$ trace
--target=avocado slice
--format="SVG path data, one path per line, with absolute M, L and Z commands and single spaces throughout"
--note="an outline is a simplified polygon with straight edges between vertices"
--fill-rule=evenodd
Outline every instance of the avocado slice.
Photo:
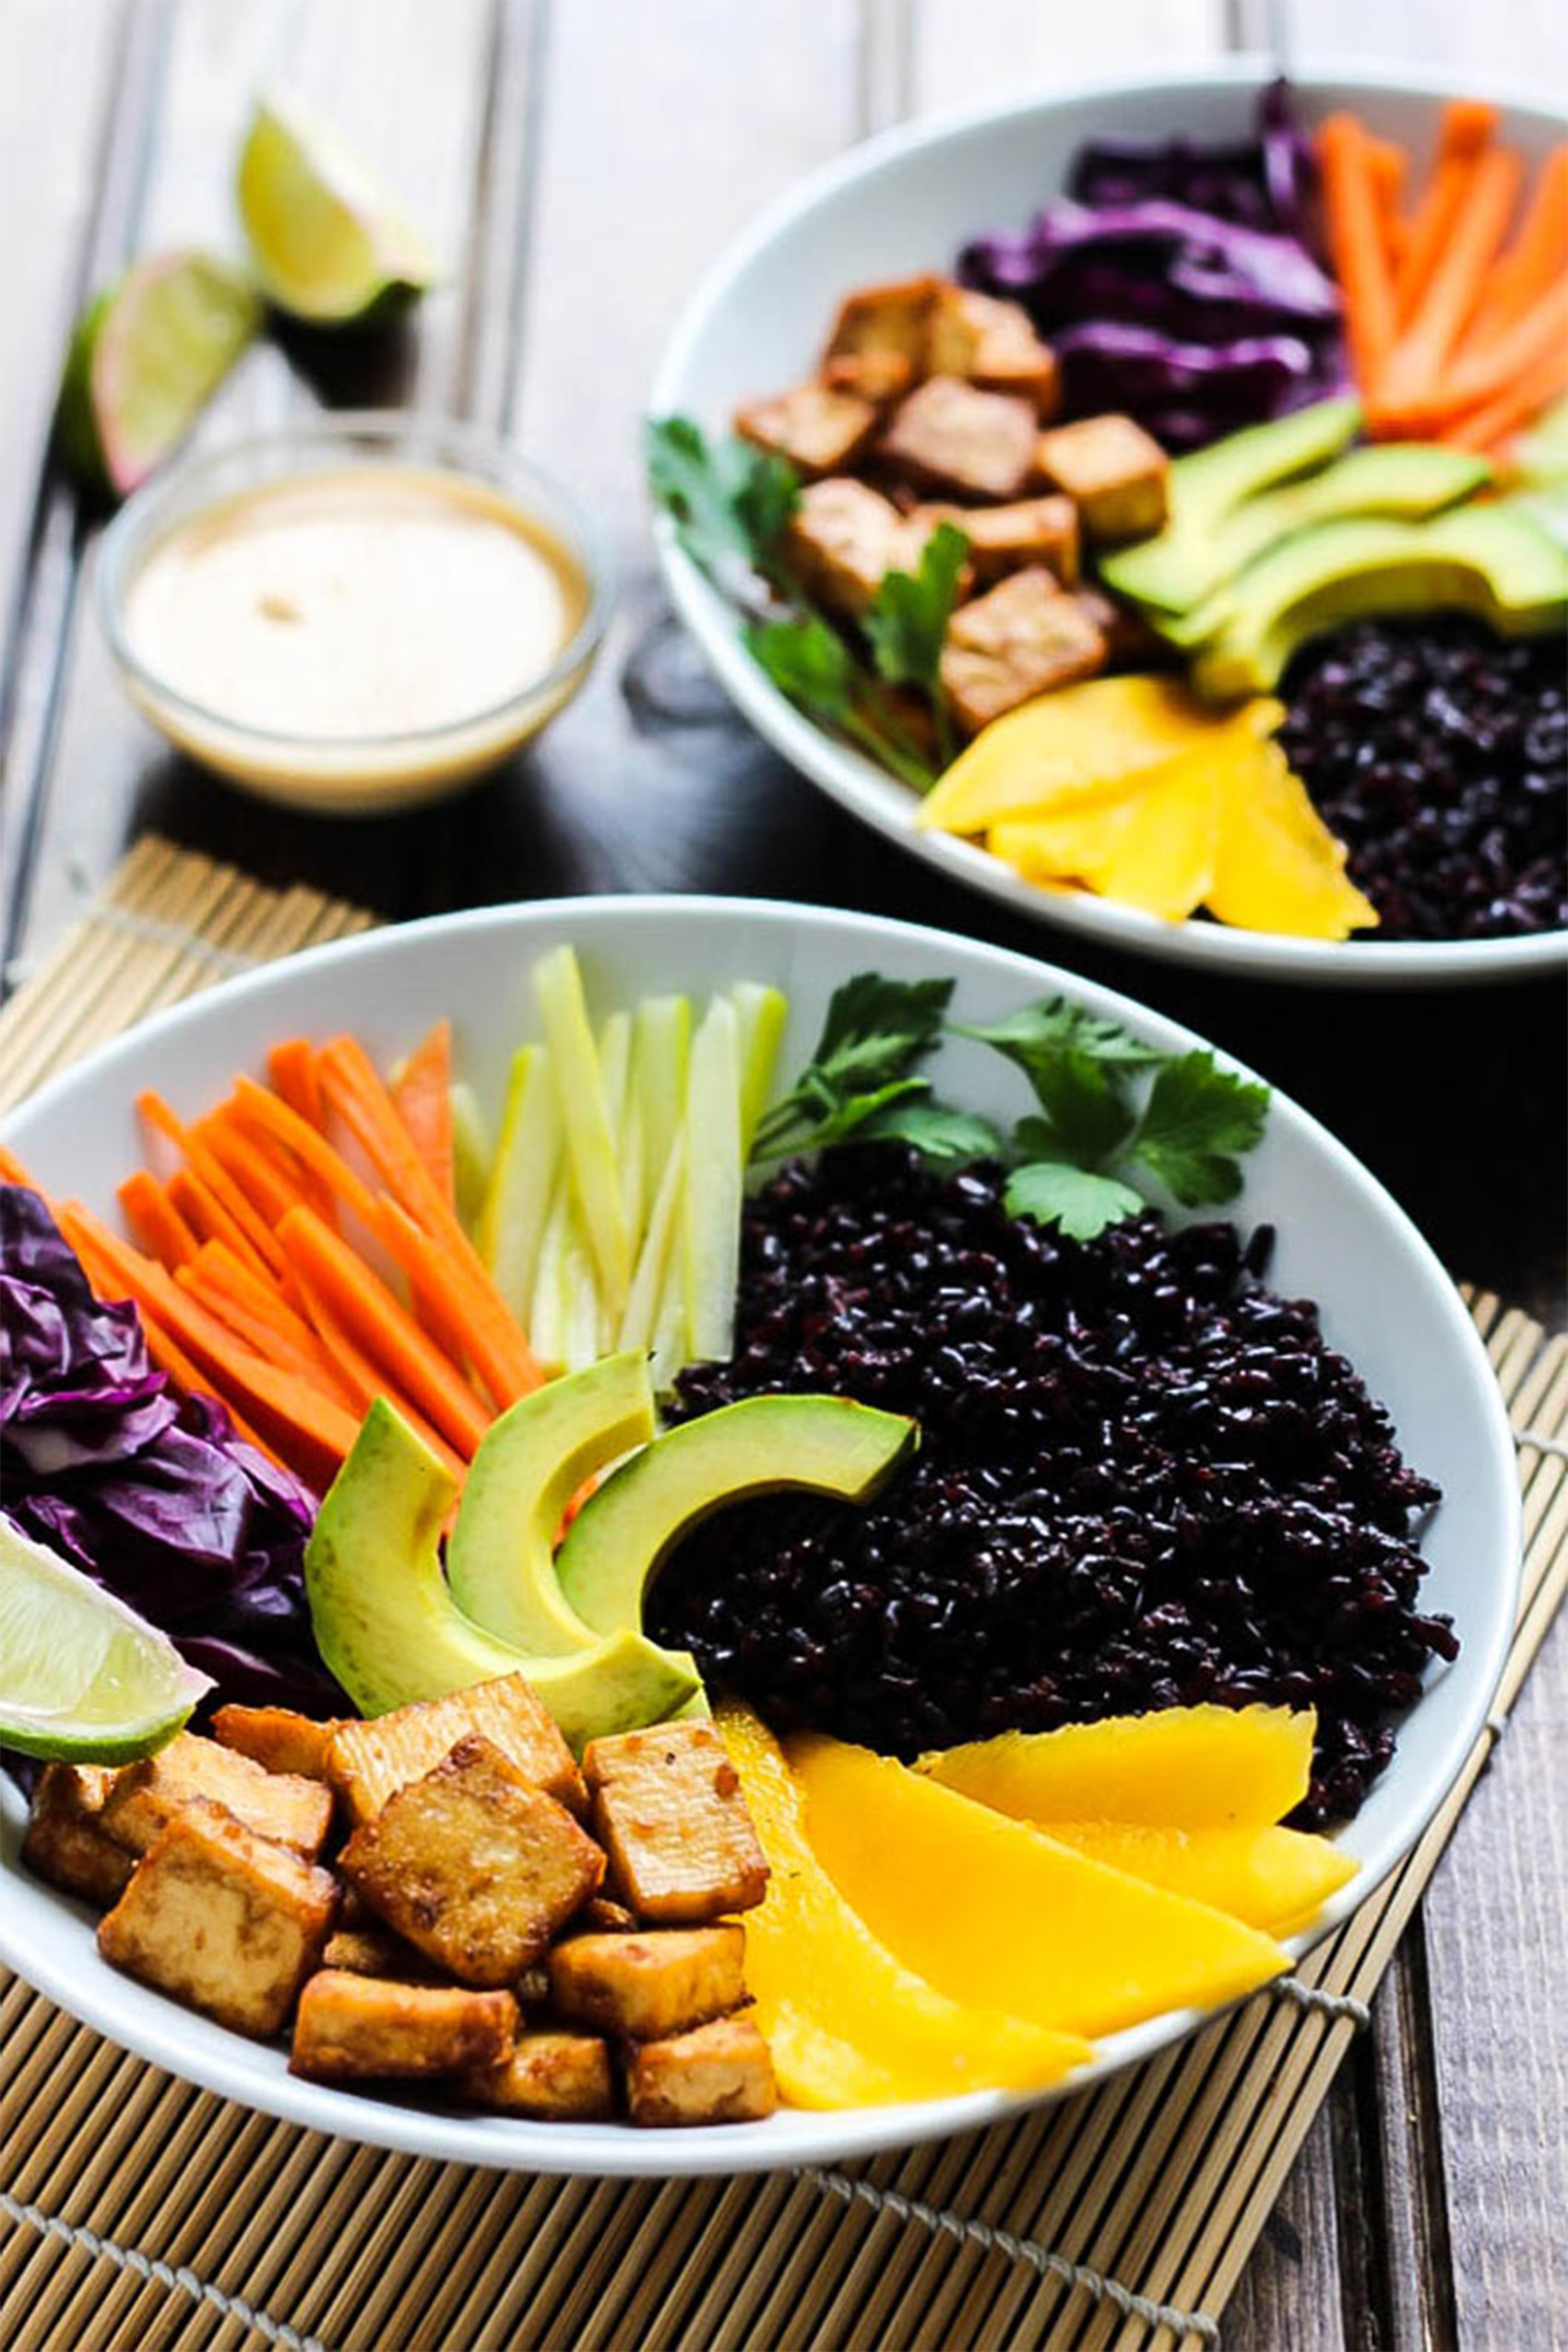
M 1418 518 L 1458 504 L 1489 482 L 1492 470 L 1488 461 L 1470 453 L 1427 445 L 1389 443 L 1353 450 L 1313 475 L 1247 499 L 1216 528 L 1209 540 L 1207 574 L 1200 600 L 1180 614 L 1153 611 L 1148 619 L 1169 642 L 1188 649 L 1209 640 L 1224 625 L 1244 587 L 1245 567 L 1284 540 L 1321 522 L 1345 517 L 1381 516 Z
M 457 1491 L 451 1474 L 389 1404 L 378 1398 L 323 1503 L 305 1556 L 305 1586 L 316 1643 L 327 1664 L 361 1709 L 371 1715 L 517 1671 L 526 1675 L 575 1749 L 592 1738 L 661 1720 L 695 1695 L 699 1681 L 689 1662 L 659 1648 L 625 1625 L 568 1656 L 539 1657 L 498 1640 L 471 1622 L 456 1606 L 442 1574 L 436 1544 Z
M 1347 445 L 1361 422 L 1361 410 L 1353 399 L 1317 402 L 1272 422 L 1241 431 L 1172 463 L 1170 481 L 1170 520 L 1159 534 L 1100 559 L 1100 577 L 1117 592 L 1168 611 L 1182 612 L 1199 601 L 1226 574 L 1212 571 L 1211 544 L 1214 535 L 1236 509 L 1260 491 L 1325 464 Z
M 641 1620 L 644 1594 L 671 1550 L 688 1529 L 711 1513 L 745 1497 L 790 1489 L 807 1489 L 859 1503 L 867 1500 L 919 1443 L 918 1426 L 910 1420 L 838 1398 L 812 1396 L 764 1396 L 731 1404 L 666 1432 L 611 1475 L 577 1515 L 556 1558 L 557 1575 L 567 1601 L 589 1625 L 602 1631 Z
M 552 1545 L 569 1503 L 590 1475 L 647 1443 L 654 1435 L 654 1401 L 644 1352 L 635 1348 L 603 1360 L 583 1371 L 553 1381 L 521 1399 L 492 1424 L 473 1457 L 446 1553 L 446 1577 L 455 1603 L 478 1626 L 523 1650 L 556 1657 L 591 1646 L 596 1635 L 564 1602 L 556 1575 Z
M 1420 523 L 1349 519 L 1316 525 L 1252 564 L 1237 590 L 1234 612 L 1194 664 L 1192 682 L 1205 698 L 1221 702 L 1273 690 L 1297 647 L 1313 636 L 1369 612 L 1462 608 L 1478 612 L 1505 636 L 1546 633 L 1568 617 L 1568 556 L 1530 518 L 1503 505 L 1477 504 Z

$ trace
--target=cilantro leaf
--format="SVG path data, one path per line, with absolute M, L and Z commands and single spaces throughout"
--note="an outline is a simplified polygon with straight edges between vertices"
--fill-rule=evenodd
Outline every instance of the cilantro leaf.
M 1059 1229 L 1067 1238 L 1091 1240 L 1110 1226 L 1141 1211 L 1146 1205 L 1139 1192 L 1111 1177 L 1058 1161 L 1028 1163 L 1012 1171 L 1004 1198 L 1008 1213 Z
M 876 1083 L 873 1073 L 900 1074 L 912 1061 L 931 1051 L 938 1041 L 956 983 L 944 980 L 899 981 L 868 971 L 853 976 L 834 992 L 813 1058 L 814 1063 L 830 1071 L 836 1077 L 857 1076 L 866 1083 Z
M 863 1123 L 861 1132 L 864 1139 L 899 1141 L 911 1146 L 928 1160 L 944 1169 L 954 1169 L 977 1159 L 999 1155 L 1003 1139 L 990 1123 L 977 1115 L 949 1108 L 936 1101 L 909 1099 L 877 1111 Z
M 857 1094 L 844 1096 L 829 1108 L 812 1132 L 811 1147 L 823 1148 L 865 1132 L 879 1117 L 892 1117 L 913 1098 L 930 1095 L 929 1080 L 911 1077 L 897 1079 Z
M 1261 1139 L 1269 1102 L 1269 1088 L 1218 1066 L 1208 1051 L 1195 1051 L 1166 1063 L 1158 1074 L 1128 1156 L 1147 1169 L 1185 1206 L 1229 1202 L 1241 1190 L 1242 1177 L 1237 1156 L 1252 1150 Z
M 1069 1050 L 1080 1051 L 1101 1065 L 1134 1072 L 1152 1067 L 1165 1059 L 1159 1050 L 1145 1044 L 1115 1022 L 1060 995 L 1031 1002 L 992 1027 L 954 1024 L 956 1032 L 992 1045 L 1027 1067 L 1028 1053 Z
M 940 736 L 941 765 L 945 766 L 952 756 L 950 720 L 940 681 L 940 662 L 947 624 L 953 612 L 968 550 L 968 536 L 945 521 L 927 537 L 914 574 L 896 569 L 885 574 L 863 616 L 862 624 L 879 676 L 893 685 L 912 685 L 924 693 L 932 706 Z
M 739 558 L 768 574 L 774 548 L 799 499 L 799 479 L 785 460 L 734 440 L 710 447 L 699 427 L 684 416 L 646 421 L 643 434 L 649 487 L 657 502 L 671 515 L 680 544 L 702 568 L 713 574 Z
M 756 661 L 780 691 L 813 715 L 841 726 L 849 715 L 852 681 L 851 659 L 841 638 L 821 619 L 805 618 L 749 623 L 743 639 Z

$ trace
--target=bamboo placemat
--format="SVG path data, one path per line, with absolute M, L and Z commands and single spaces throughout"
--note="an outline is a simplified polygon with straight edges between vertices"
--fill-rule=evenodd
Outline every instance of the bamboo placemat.
M 1401 1871 L 1303 1965 L 1284 1995 L 1261 1995 L 1190 2042 L 1098 2089 L 995 2130 L 846 2170 L 666 2185 L 569 2182 L 468 2170 L 332 2141 L 236 2108 L 118 2051 L 0 1971 L 0 2343 L 18 2352 L 232 2352 L 262 2343 L 325 2352 L 620 2352 L 930 2351 L 1190 2352 L 1215 2340 L 1225 2305 L 1568 1586 L 1568 1345 L 1488 1296 L 1470 1300 L 1519 1433 L 1527 1551 L 1520 1619 L 1494 1713 L 1442 1811 Z M 244 968 L 365 928 L 373 918 L 303 889 L 272 892 L 229 869 L 148 837 L 44 968 L 0 1016 L 0 1108 L 136 1019 Z

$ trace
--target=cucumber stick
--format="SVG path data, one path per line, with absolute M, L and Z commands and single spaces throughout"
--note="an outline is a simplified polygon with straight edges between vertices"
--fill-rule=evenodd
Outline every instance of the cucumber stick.
M 659 1313 L 674 1252 L 673 1246 L 683 1212 L 684 1156 L 683 1139 L 678 1134 L 647 1223 L 618 1337 L 620 1348 L 652 1348 L 658 1325 Z M 676 1286 L 683 1328 L 683 1284 Z
M 479 1221 L 478 1241 L 481 1253 L 505 1300 L 527 1328 L 530 1328 L 533 1291 L 540 1246 L 562 1159 L 564 1138 L 547 1051 L 540 1046 L 525 1046 L 514 1055 L 493 1173 Z
M 742 980 L 730 992 L 737 1012 L 739 1027 L 742 1143 L 742 1159 L 748 1157 L 755 1130 L 771 1094 L 778 1053 L 789 1016 L 789 1001 L 779 989 Z
M 487 1125 L 473 1089 L 464 1081 L 454 1081 L 449 1089 L 453 1138 L 454 1173 L 457 1209 L 466 1227 L 472 1232 L 488 1195 L 493 1164 L 492 1148 Z
M 631 1261 L 635 1267 L 643 1228 L 643 1175 L 640 1110 L 631 1071 L 632 1015 L 620 1010 L 607 1017 L 600 1031 L 599 1051 L 608 1113 L 619 1167 L 619 1193 Z M 606 1335 L 606 1345 L 613 1344 L 612 1335 Z
M 633 1029 L 632 1084 L 640 1111 L 644 1199 L 654 1203 L 683 1123 L 691 1031 L 690 1002 L 683 996 L 646 997 L 636 1007 Z
M 712 1000 L 693 1039 L 687 1089 L 686 1132 L 687 1143 L 683 1227 L 683 1256 L 688 1343 L 693 1359 L 699 1360 L 726 1359 L 731 1353 L 744 1170 L 742 1138 L 740 1020 L 733 1000 L 722 996 Z
M 534 980 L 549 1050 L 551 1073 L 564 1129 L 573 1187 L 606 1304 L 617 1315 L 624 1308 L 631 1276 L 631 1251 L 622 1209 L 618 1162 L 600 1059 L 588 1016 L 580 971 L 574 950 L 565 945 L 542 957 L 534 967 Z

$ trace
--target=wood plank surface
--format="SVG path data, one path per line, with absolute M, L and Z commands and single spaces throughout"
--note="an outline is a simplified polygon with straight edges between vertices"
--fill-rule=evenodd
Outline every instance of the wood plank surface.
M 1568 81 L 1568 18 L 1534 0 L 1491 18 L 1401 0 L 1106 0 L 1080 11 L 1008 0 L 0 0 L 0 366 L 7 463 L 0 487 L 0 578 L 8 622 L 1 683 L 0 909 L 7 964 L 34 962 L 148 825 L 279 881 L 298 877 L 395 915 L 520 895 L 635 888 L 734 890 L 861 904 L 1052 953 L 1050 940 L 900 861 L 783 767 L 734 716 L 670 614 L 651 561 L 635 435 L 657 353 L 695 279 L 758 208 L 857 137 L 921 112 L 1213 54 L 1238 37 L 1276 42 L 1284 58 L 1396 54 L 1561 92 Z M 400 331 L 346 341 L 296 332 L 251 352 L 200 427 L 212 443 L 315 407 L 399 400 L 510 426 L 526 452 L 567 475 L 600 517 L 619 574 L 620 609 L 593 683 L 535 754 L 464 800 L 398 826 L 315 822 L 259 810 L 169 754 L 125 705 L 89 615 L 94 533 L 43 455 L 63 336 L 86 292 L 150 245 L 235 242 L 231 187 L 235 142 L 255 89 L 275 80 L 301 92 L 403 189 L 447 263 L 443 283 Z M 1559 1988 L 1568 1852 L 1568 1634 L 1559 1628 L 1510 1726 L 1507 1771 L 1482 1783 L 1354 2061 L 1343 2071 L 1227 2317 L 1229 2352 L 1538 2352 L 1566 2340 L 1568 2026 Z M 1450 1262 L 1560 1321 L 1563 1293 L 1563 1001 L 1555 985 L 1482 999 L 1257 992 L 1084 953 L 1080 968 L 1152 999 L 1269 1071 L 1321 1113 L 1395 1185 Z M 941 2246 L 889 2237 L 886 2282 L 929 2266 L 951 2343 L 1010 2343 L 1025 2298 L 1018 2284 Z M 63 2352 L 107 2291 L 90 2271 L 65 2264 L 48 2290 Z M 858 2242 L 828 2208 L 777 2255 L 814 2275 Z M 445 2311 L 457 2352 L 489 2342 L 480 2286 L 456 2280 Z M 829 2304 L 834 2345 L 877 2345 L 876 2292 Z M 713 2340 L 746 2345 L 744 2279 L 700 2319 Z M 279 2240 L 279 2292 L 323 2253 L 297 2234 Z M 188 2316 L 158 2310 L 137 2344 L 169 2342 Z M 244 2340 L 215 2315 L 181 2344 Z M 343 2276 L 320 2308 L 362 2301 L 366 2283 Z M 544 2318 L 550 2343 L 571 2343 L 571 2303 Z M 1483 1184 L 1460 1136 L 1492 1153 Z M 154 2312 L 127 2283 L 113 2308 Z

